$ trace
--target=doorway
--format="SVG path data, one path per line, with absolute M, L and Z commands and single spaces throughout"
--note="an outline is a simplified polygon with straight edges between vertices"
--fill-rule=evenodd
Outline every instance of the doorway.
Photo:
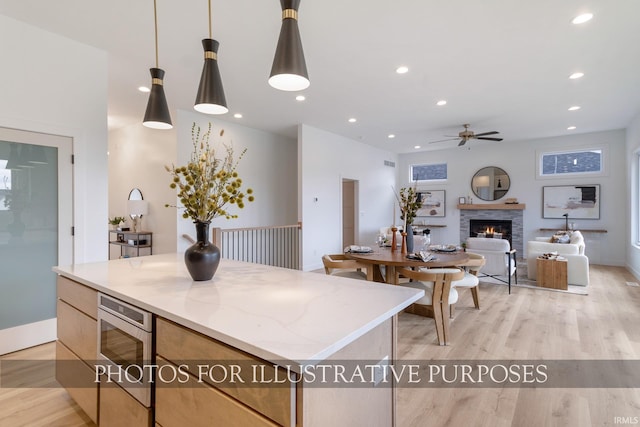
M 359 231 L 358 233 L 358 181 L 344 178 L 342 180 L 342 247 L 357 244 Z
M 72 144 L 71 138 L 4 128 L 0 128 L 0 345 L 0 355 L 56 339 L 55 321 L 56 315 L 56 275 L 52 270 L 53 266 L 73 263 L 73 239 L 72 235 L 73 209 L 72 166 L 71 162 Z

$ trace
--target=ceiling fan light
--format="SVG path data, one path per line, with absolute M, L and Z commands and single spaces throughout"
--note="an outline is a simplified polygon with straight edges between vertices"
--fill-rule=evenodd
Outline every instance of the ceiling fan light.
M 270 75 L 268 82 L 274 88 L 285 91 L 297 91 L 307 89 L 310 85 L 298 24 L 297 15 L 297 10 L 301 0 L 281 0 L 282 12 L 282 24 Z
M 173 127 L 163 86 L 163 79 L 165 72 L 159 68 L 151 68 L 150 71 L 152 78 L 152 83 L 151 90 L 146 110 L 143 121 L 143 125 L 150 128 L 159 129 L 170 129 Z
M 227 105 L 220 73 L 217 60 L 217 51 L 220 43 L 213 39 L 203 39 L 202 42 L 205 58 L 200 82 L 194 107 L 196 111 L 207 114 L 224 114 L 229 111 Z

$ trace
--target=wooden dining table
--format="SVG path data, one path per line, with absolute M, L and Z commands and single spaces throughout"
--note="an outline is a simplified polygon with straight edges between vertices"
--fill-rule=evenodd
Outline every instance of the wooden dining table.
M 400 249 L 393 251 L 386 247 L 373 248 L 373 251 L 368 253 L 346 253 L 345 255 L 349 258 L 371 266 L 371 268 L 367 268 L 367 280 L 392 284 L 396 284 L 396 275 L 395 271 L 396 267 L 425 267 L 429 268 L 446 267 L 454 267 L 465 263 L 469 260 L 469 256 L 464 251 L 446 252 L 430 252 L 435 257 L 427 262 L 408 258 L 406 253 L 401 253 Z M 385 276 L 382 272 L 381 266 L 385 266 Z

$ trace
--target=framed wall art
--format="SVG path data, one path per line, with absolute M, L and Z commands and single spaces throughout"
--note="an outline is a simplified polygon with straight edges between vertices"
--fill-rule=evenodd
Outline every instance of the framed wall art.
M 420 209 L 417 212 L 417 217 L 445 217 L 445 207 L 446 203 L 445 194 L 445 190 L 418 190 L 419 199 L 422 204 Z
M 595 184 L 591 185 L 543 186 L 543 218 L 548 218 L 559 219 L 564 218 L 564 214 L 568 214 L 568 218 L 575 219 L 600 219 L 600 184 Z

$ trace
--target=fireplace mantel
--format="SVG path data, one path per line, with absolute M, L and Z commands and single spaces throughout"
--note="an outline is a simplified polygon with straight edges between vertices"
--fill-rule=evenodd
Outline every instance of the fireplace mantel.
M 522 203 L 518 203 L 516 204 L 458 204 L 457 208 L 461 210 L 525 210 L 526 205 Z

